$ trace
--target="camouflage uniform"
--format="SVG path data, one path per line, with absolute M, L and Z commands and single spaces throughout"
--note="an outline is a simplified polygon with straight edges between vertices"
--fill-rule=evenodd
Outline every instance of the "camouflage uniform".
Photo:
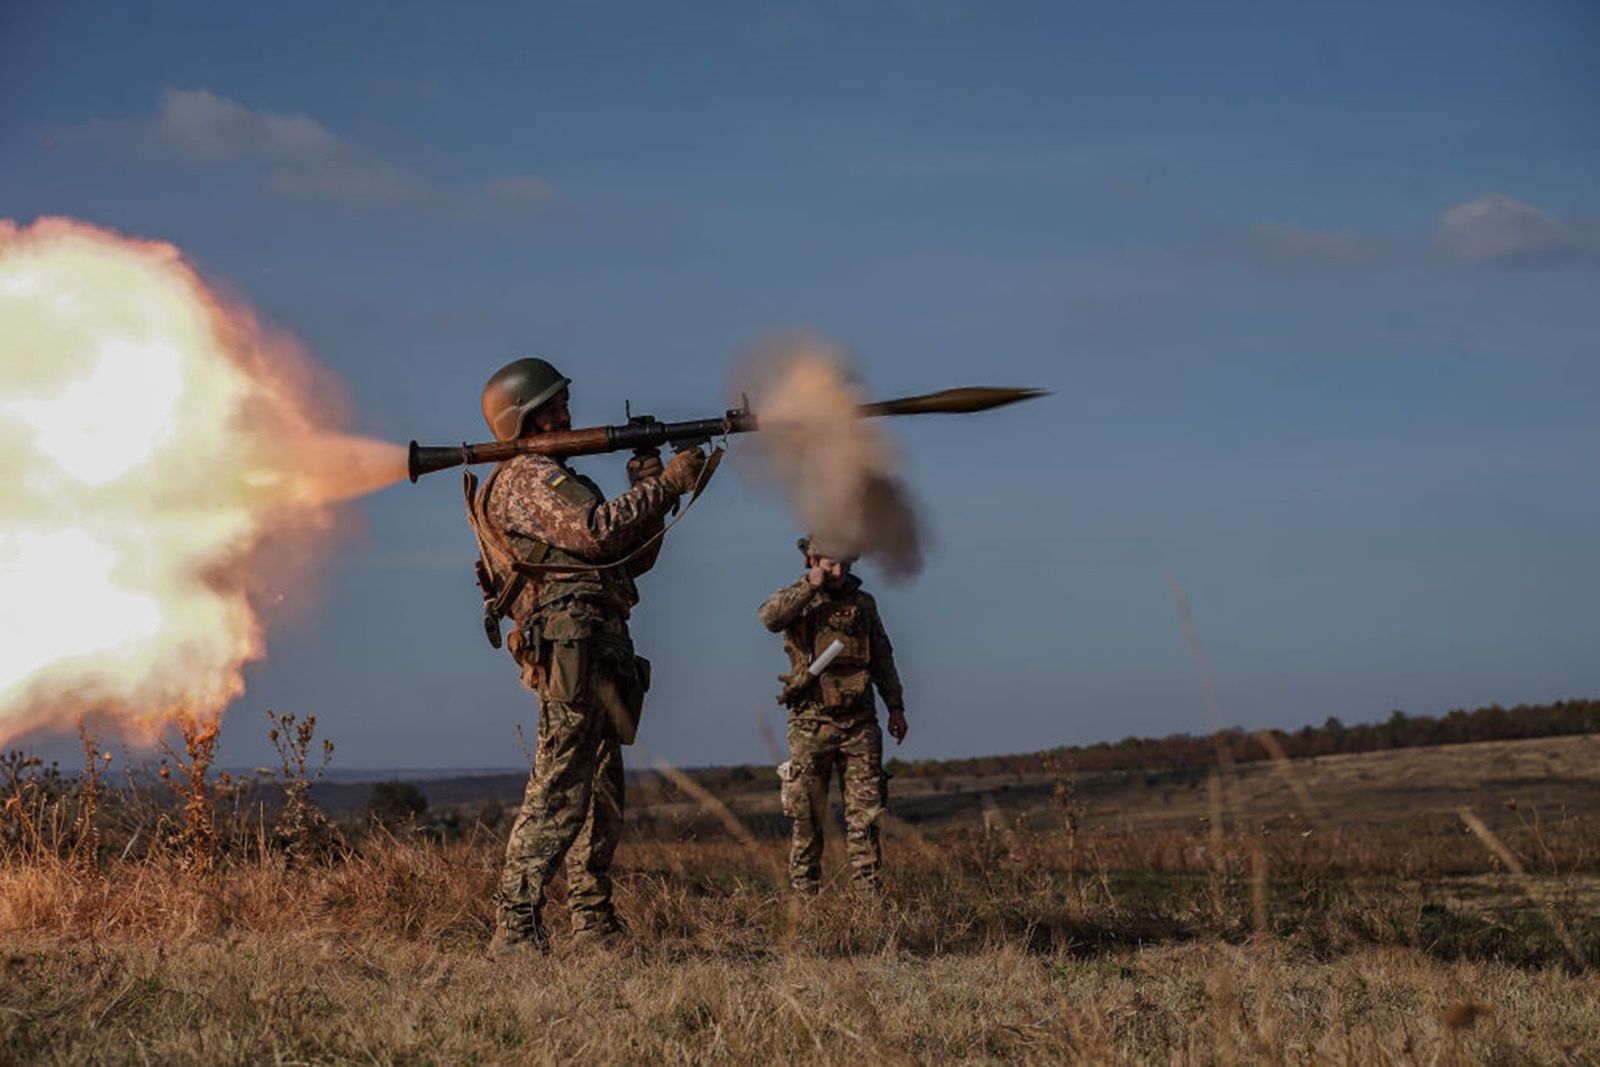
M 837 639 L 844 649 L 815 681 L 789 700 L 789 756 L 782 787 L 785 811 L 794 821 L 790 863 L 790 880 L 797 890 L 812 892 L 819 887 L 828 791 L 836 767 L 840 776 L 846 828 L 846 847 L 856 880 L 876 888 L 881 864 L 880 822 L 887 805 L 887 782 L 882 767 L 882 736 L 871 689 L 874 685 L 890 709 L 903 709 L 902 689 L 889 642 L 873 597 L 861 589 L 861 580 L 849 574 L 837 592 L 809 584 L 805 577 L 773 594 L 760 608 L 759 617 L 768 630 L 782 633 L 795 679 Z
M 511 832 L 497 896 L 497 922 L 509 939 L 542 938 L 541 912 L 546 887 L 565 857 L 573 924 L 579 931 L 616 929 L 609 870 L 623 824 L 624 774 L 620 745 L 631 741 L 648 675 L 648 662 L 635 657 L 627 625 L 628 612 L 639 599 L 633 579 L 653 565 L 659 543 L 625 566 L 603 570 L 544 573 L 526 584 L 511 607 L 515 628 L 507 643 L 522 670 L 524 683 L 539 694 L 540 707 L 535 764 Z M 677 495 L 657 478 L 648 478 L 609 502 L 596 485 L 554 458 L 524 454 L 498 466 L 478 494 L 479 510 L 490 530 L 489 546 L 508 546 L 521 560 L 544 566 L 586 566 L 623 558 L 656 533 Z

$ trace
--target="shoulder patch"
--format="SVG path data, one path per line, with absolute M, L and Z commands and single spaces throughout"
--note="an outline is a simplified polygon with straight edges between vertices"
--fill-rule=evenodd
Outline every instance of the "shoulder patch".
M 598 497 L 584 482 L 581 478 L 564 469 L 558 467 L 544 478 L 545 485 L 564 501 L 570 504 L 585 506 L 598 502 Z

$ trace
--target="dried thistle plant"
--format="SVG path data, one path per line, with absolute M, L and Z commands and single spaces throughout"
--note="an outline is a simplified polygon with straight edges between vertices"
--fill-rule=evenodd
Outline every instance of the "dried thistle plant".
M 300 720 L 294 715 L 280 715 L 270 710 L 266 713 L 270 723 L 269 738 L 279 756 L 279 770 L 284 792 L 284 803 L 274 826 L 274 837 L 290 860 L 303 860 L 326 854 L 337 842 L 336 835 L 324 814 L 311 797 L 310 789 L 325 773 L 334 752 L 333 742 L 323 739 L 320 748 L 320 760 L 313 765 L 316 718 L 311 714 Z
M 188 866 L 194 871 L 203 872 L 213 869 L 216 863 L 219 843 L 216 814 L 216 798 L 207 776 L 214 759 L 221 718 L 215 714 L 197 716 L 186 710 L 177 715 L 176 719 L 184 749 L 182 756 L 165 741 L 160 744 L 166 755 L 158 772 L 163 781 L 167 782 L 182 803 L 182 826 L 178 839 L 180 849 Z M 231 784 L 231 777 L 224 774 L 220 783 L 225 787 Z M 168 758 L 177 769 L 177 775 L 167 763 Z
M 0 848 L 4 854 L 27 860 L 40 860 L 53 847 L 46 834 L 45 826 L 64 786 L 58 767 L 53 763 L 46 766 L 41 759 L 14 749 L 0 758 Z
M 35 785 L 29 772 L 40 763 L 39 759 L 13 749 L 0 762 L 0 773 L 4 774 L 4 794 L 0 801 L 0 842 L 4 842 L 6 853 L 24 857 L 37 839 L 37 823 L 34 800 Z
M 112 758 L 111 753 L 100 748 L 97 729 L 85 719 L 79 721 L 78 732 L 84 757 L 84 769 L 77 788 L 78 811 L 74 829 L 72 856 L 74 864 L 85 871 L 97 868 L 100 839 L 97 817 L 102 791 L 102 777 Z

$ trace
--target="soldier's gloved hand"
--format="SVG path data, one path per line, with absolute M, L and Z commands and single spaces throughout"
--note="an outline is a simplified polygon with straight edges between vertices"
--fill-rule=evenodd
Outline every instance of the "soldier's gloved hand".
M 662 477 L 664 469 L 658 450 L 651 450 L 643 455 L 636 454 L 626 463 L 626 471 L 630 487 L 650 478 Z
M 908 726 L 903 709 L 897 708 L 889 710 L 888 727 L 888 732 L 894 739 L 897 745 L 903 741 L 908 731 Z
M 667 463 L 661 478 L 662 484 L 675 494 L 681 495 L 694 489 L 706 462 L 706 458 L 699 448 L 691 448 L 676 454 Z

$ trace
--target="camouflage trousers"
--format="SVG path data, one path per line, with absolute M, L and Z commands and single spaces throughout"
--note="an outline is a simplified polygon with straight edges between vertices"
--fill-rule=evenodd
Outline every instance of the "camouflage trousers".
M 535 763 L 508 840 L 505 863 L 496 895 L 498 925 L 511 937 L 540 937 L 547 886 L 565 861 L 569 904 L 575 929 L 604 928 L 614 923 L 610 869 L 623 826 L 625 781 L 620 739 L 611 716 L 595 697 L 598 689 L 609 680 L 604 675 L 605 660 L 592 654 L 588 641 L 558 641 L 549 646 L 539 682 L 540 708 Z
M 790 859 L 790 879 L 795 889 L 812 893 L 820 887 L 820 863 L 824 847 L 829 788 L 836 769 L 840 778 L 843 801 L 847 852 L 855 879 L 864 886 L 877 888 L 882 858 L 879 826 L 887 805 L 887 781 L 882 768 L 882 734 L 875 717 L 842 722 L 796 717 L 789 722 L 789 779 L 783 783 L 784 810 L 794 820 Z

